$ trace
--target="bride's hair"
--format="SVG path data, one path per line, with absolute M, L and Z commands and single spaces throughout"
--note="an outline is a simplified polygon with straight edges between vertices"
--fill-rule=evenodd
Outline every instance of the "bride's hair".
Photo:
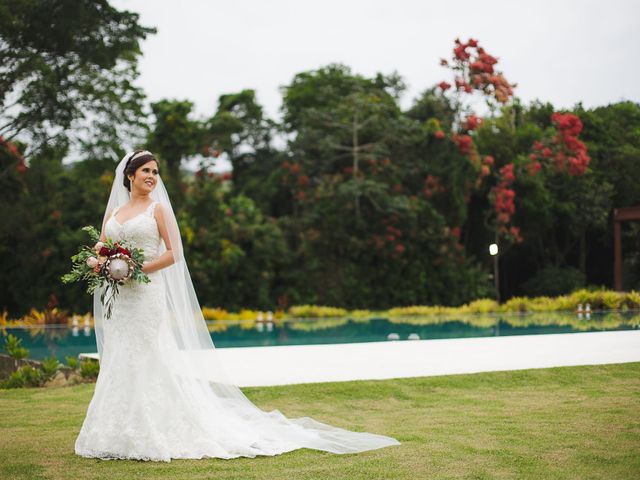
M 154 155 L 150 152 L 145 150 L 137 150 L 128 159 L 124 169 L 124 174 L 123 183 L 127 190 L 131 191 L 129 175 L 135 175 L 136 170 L 141 166 L 150 161 L 156 161 L 159 170 L 159 165 L 157 160 Z

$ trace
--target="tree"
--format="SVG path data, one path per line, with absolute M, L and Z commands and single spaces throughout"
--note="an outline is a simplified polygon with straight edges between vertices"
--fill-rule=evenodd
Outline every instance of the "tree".
M 94 141 L 105 142 L 106 137 L 116 141 L 129 140 L 132 129 L 143 127 L 143 92 L 132 83 L 138 75 L 137 59 L 140 54 L 139 42 L 157 30 L 138 25 L 138 14 L 116 10 L 105 0 L 81 0 L 70 2 L 63 0 L 17 0 L 0 3 L 0 133 L 7 141 L 18 137 L 28 142 L 27 157 L 52 142 L 62 146 L 71 138 L 85 144 L 85 148 Z
M 204 304 L 222 306 L 230 309 L 255 308 L 267 309 L 272 308 L 275 300 L 287 290 L 281 283 L 280 272 L 295 268 L 289 262 L 290 256 L 287 251 L 283 233 L 275 220 L 264 216 L 252 200 L 242 195 L 230 195 L 223 190 L 219 176 L 200 175 L 189 186 L 187 200 L 180 219 L 181 228 L 185 239 L 185 249 L 194 283 L 199 297 Z
M 194 104 L 190 101 L 162 100 L 151 104 L 152 110 L 155 117 L 155 122 L 147 137 L 147 147 L 156 154 L 161 161 L 165 163 L 167 172 L 164 178 L 175 209 L 179 210 L 184 200 L 184 186 L 180 170 L 182 161 L 189 156 L 201 153 L 204 131 L 201 121 L 190 118 Z
M 205 139 L 203 153 L 211 156 L 214 160 L 224 153 L 232 165 L 233 185 L 234 192 L 249 196 L 258 200 L 259 192 L 269 174 L 274 168 L 278 152 L 270 145 L 276 126 L 275 122 L 263 116 L 262 106 L 258 104 L 255 95 L 255 91 L 246 89 L 236 93 L 220 95 L 217 113 L 205 122 Z M 261 201 L 267 200 L 262 197 Z
M 382 307 L 394 304 L 437 301 L 444 303 L 458 303 L 477 293 L 486 282 L 478 268 L 460 256 L 461 252 L 442 212 L 435 208 L 434 194 L 441 191 L 442 184 L 434 185 L 428 173 L 434 159 L 425 152 L 431 126 L 404 116 L 398 105 L 397 99 L 402 83 L 396 75 L 367 78 L 352 74 L 346 66 L 331 65 L 312 72 L 299 73 L 284 91 L 284 115 L 287 129 L 292 133 L 289 158 L 283 162 L 283 181 L 290 190 L 294 209 L 289 219 L 291 246 L 299 259 L 306 288 L 302 295 L 310 300 L 355 307 L 366 306 Z M 453 295 L 445 286 L 455 280 L 460 289 Z

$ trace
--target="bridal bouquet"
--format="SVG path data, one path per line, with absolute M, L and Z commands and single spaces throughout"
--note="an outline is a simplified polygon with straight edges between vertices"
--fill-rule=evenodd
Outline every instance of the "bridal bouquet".
M 77 254 L 71 257 L 73 264 L 71 272 L 62 276 L 61 280 L 65 283 L 87 281 L 87 292 L 93 294 L 96 289 L 106 285 L 100 299 L 105 311 L 106 319 L 110 318 L 114 301 L 119 287 L 129 281 L 141 283 L 149 283 L 151 279 L 141 270 L 144 260 L 143 250 L 138 248 L 129 248 L 124 244 L 120 244 L 109 239 L 104 242 L 99 242 L 99 233 L 92 225 L 81 228 L 88 233 L 92 241 L 96 242 L 94 247 L 82 246 Z

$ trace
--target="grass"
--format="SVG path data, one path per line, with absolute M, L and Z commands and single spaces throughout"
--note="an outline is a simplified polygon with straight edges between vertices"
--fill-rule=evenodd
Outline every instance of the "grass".
M 598 479 L 640 478 L 640 363 L 543 369 L 379 381 L 362 381 L 245 389 L 246 394 L 264 409 L 278 408 L 290 417 L 308 416 L 342 427 L 391 435 L 399 439 L 403 445 L 357 454 L 339 455 L 304 449 L 277 456 L 233 459 L 174 460 L 170 463 L 85 459 L 74 455 L 74 443 L 94 388 L 92 384 L 54 389 L 28 389 L 0 391 L 0 478 L 15 479 L 210 479 L 413 479 Z

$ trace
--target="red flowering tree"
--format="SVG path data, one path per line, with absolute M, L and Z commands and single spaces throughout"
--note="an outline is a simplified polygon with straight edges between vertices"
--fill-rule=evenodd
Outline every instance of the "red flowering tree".
M 534 142 L 527 160 L 503 159 L 499 168 L 495 168 L 494 151 L 479 152 L 475 138 L 484 121 L 474 109 L 480 103 L 490 114 L 493 122 L 497 108 L 501 108 L 502 119 L 511 117 L 513 90 L 516 85 L 509 82 L 502 73 L 497 70 L 498 59 L 486 52 L 475 39 L 469 39 L 465 44 L 456 38 L 451 60 L 441 59 L 441 65 L 450 69 L 454 77 L 452 83 L 441 81 L 437 86 L 454 107 L 455 115 L 450 138 L 460 154 L 468 158 L 476 177 L 466 182 L 465 201 L 469 201 L 472 190 L 476 191 L 483 188 L 485 181 L 495 185 L 488 190 L 488 196 L 492 209 L 487 214 L 487 225 L 496 232 L 496 237 L 519 243 L 523 240 L 519 228 L 512 223 L 516 208 L 516 179 L 524 175 L 535 176 L 543 167 L 572 175 L 584 175 L 589 163 L 586 146 L 577 138 L 582 129 L 582 123 L 576 115 L 556 112 L 551 116 L 552 126 L 541 139 Z M 445 132 L 439 129 L 434 132 L 434 138 L 441 140 L 446 137 Z
M 565 172 L 572 176 L 581 175 L 585 173 L 590 161 L 585 144 L 578 137 L 583 127 L 582 123 L 578 116 L 568 113 L 553 112 L 551 118 L 555 131 L 551 130 L 551 134 L 539 141 L 534 141 L 533 150 L 529 157 L 532 162 L 529 169 L 533 175 L 542 168 L 541 162 L 546 162 L 558 172 Z
M 474 169 L 475 177 L 466 183 L 464 197 L 466 202 L 470 200 L 471 191 L 481 187 L 485 178 L 492 177 L 497 185 L 490 191 L 489 198 L 494 207 L 493 224 L 495 231 L 514 241 L 521 241 L 517 227 L 508 227 L 515 210 L 515 192 L 511 185 L 515 182 L 514 165 L 509 163 L 495 172 L 493 152 L 483 152 L 483 156 L 479 153 L 474 141 L 475 132 L 483 125 L 483 119 L 473 108 L 480 102 L 493 114 L 498 106 L 507 105 L 512 98 L 515 84 L 511 84 L 496 68 L 499 59 L 489 53 L 474 39 L 470 39 L 465 43 L 456 38 L 451 60 L 441 59 L 441 65 L 449 68 L 453 75 L 453 84 L 443 81 L 438 86 L 454 107 L 456 113 L 451 134 L 451 140 L 461 154 L 469 159 Z
M 12 142 L 7 140 L 0 135 L 0 146 L 5 152 L 7 159 L 5 162 L 3 162 L 2 168 L 15 168 L 17 172 L 21 173 L 25 173 L 28 167 L 27 166 L 24 157 L 16 145 Z
M 501 105 L 507 104 L 513 96 L 513 89 L 517 86 L 508 82 L 502 73 L 496 70 L 498 59 L 486 52 L 484 48 L 480 46 L 477 40 L 471 38 L 465 44 L 456 38 L 451 60 L 441 59 L 440 64 L 450 69 L 454 76 L 453 83 L 454 100 L 457 105 L 457 111 L 461 116 L 469 112 L 471 100 L 467 95 L 473 95 L 488 105 L 492 110 Z M 478 125 L 479 118 L 474 115 L 470 115 L 471 123 L 467 122 L 464 126 L 468 130 L 474 130 Z M 438 85 L 443 92 L 452 88 L 452 84 L 444 81 Z

